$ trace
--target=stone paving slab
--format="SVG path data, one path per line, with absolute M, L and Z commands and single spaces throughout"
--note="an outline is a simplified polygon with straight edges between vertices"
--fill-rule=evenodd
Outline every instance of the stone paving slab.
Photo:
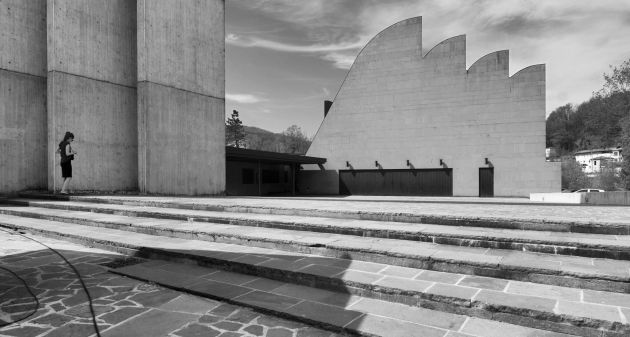
M 96 273 L 81 274 L 89 290 L 103 288 L 111 290 L 94 297 L 98 325 L 102 336 L 166 336 L 170 337 L 217 336 L 226 336 L 230 334 L 241 337 L 274 336 L 278 330 L 291 337 L 340 337 L 345 335 L 316 328 L 309 325 L 260 313 L 247 308 L 179 292 L 110 273 L 97 264 L 110 263 L 123 257 L 119 254 L 52 239 L 28 235 L 58 250 L 74 264 L 92 264 Z M 51 255 L 50 251 L 37 243 L 17 235 L 12 235 L 0 230 L 0 265 L 15 271 L 22 276 L 31 275 L 35 278 L 26 278 L 29 285 L 37 293 L 41 307 L 35 314 L 22 322 L 4 325 L 24 315 L 5 315 L 5 301 L 16 301 L 28 305 L 27 312 L 33 312 L 35 304 L 31 298 L 25 297 L 27 302 L 20 300 L 29 293 L 18 288 L 4 293 L 0 299 L 0 337 L 93 337 L 95 332 L 85 296 L 80 302 L 64 304 L 63 299 L 71 298 L 82 292 L 81 288 L 52 283 L 47 281 L 70 279 L 77 283 L 76 276 L 62 260 L 44 259 L 40 257 Z M 180 265 L 171 266 L 171 271 L 183 272 Z M 17 268 L 23 262 L 29 262 L 30 268 Z M 165 262 L 150 262 L 147 266 L 161 265 Z M 192 274 L 200 278 L 204 273 Z M 14 280 L 9 283 L 19 283 Z
M 612 258 L 630 258 L 630 240 L 626 240 L 627 236 L 622 236 L 586 233 L 569 233 L 545 231 L 537 226 L 531 230 L 451 226 L 420 223 L 409 224 L 401 222 L 361 220 L 283 215 L 242 213 L 173 209 L 153 207 L 73 202 L 23 200 L 22 203 L 34 206 L 27 209 L 20 207 L 1 207 L 0 212 L 7 214 L 47 217 L 51 220 L 71 221 L 72 217 L 62 210 L 75 210 L 74 216 L 84 217 L 88 221 L 100 221 L 113 224 L 124 223 L 128 218 L 121 215 L 140 217 L 134 223 L 139 226 L 148 225 L 180 226 L 183 224 L 171 220 L 184 220 L 193 219 L 204 222 L 227 223 L 234 225 L 255 226 L 366 236 L 404 239 L 454 245 L 471 245 L 495 248 L 535 251 L 562 254 L 596 256 Z M 214 226 L 218 230 L 229 230 L 235 233 L 252 231 L 251 228 L 240 230 L 230 226 Z M 196 224 L 187 224 L 184 229 L 193 231 L 200 226 Z M 563 230 L 563 226 L 552 226 L 547 230 Z M 108 217 L 93 212 L 115 213 Z
M 430 202 L 450 200 L 446 198 L 415 198 L 416 202 L 403 202 L 389 197 L 390 202 L 383 202 L 387 197 L 364 198 L 360 200 L 349 198 L 284 198 L 258 197 L 172 197 L 150 196 L 70 196 L 62 200 L 97 202 L 118 204 L 211 210 L 276 214 L 285 214 L 334 217 L 363 219 L 408 221 L 426 223 L 439 219 L 468 220 L 471 224 L 477 222 L 491 224 L 510 222 L 519 228 L 525 223 L 537 223 L 541 225 L 552 223 L 556 225 L 578 228 L 582 225 L 605 226 L 622 226 L 625 230 L 624 234 L 630 234 L 630 213 L 627 206 L 585 206 L 551 205 L 532 203 L 523 204 L 521 199 L 514 203 L 501 199 L 504 203 L 495 204 L 474 202 L 457 203 L 455 199 L 448 202 Z M 428 221 L 417 221 L 424 219 Z

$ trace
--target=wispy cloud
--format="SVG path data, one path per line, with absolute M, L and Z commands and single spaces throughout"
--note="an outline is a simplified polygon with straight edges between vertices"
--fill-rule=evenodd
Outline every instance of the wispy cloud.
M 226 42 L 232 45 L 242 47 L 256 47 L 287 52 L 296 52 L 307 53 L 328 52 L 350 50 L 360 48 L 366 43 L 360 39 L 354 42 L 349 42 L 330 44 L 322 44 L 300 45 L 284 43 L 252 37 L 242 37 L 235 34 L 228 34 L 226 37 Z
M 226 93 L 225 96 L 226 100 L 238 103 L 245 104 L 251 104 L 263 102 L 268 101 L 265 98 L 250 94 L 234 94 Z
M 358 49 L 353 53 L 340 53 L 336 52 L 328 53 L 322 56 L 323 59 L 333 62 L 333 64 L 336 68 L 345 69 L 349 69 L 352 65 L 358 53 Z

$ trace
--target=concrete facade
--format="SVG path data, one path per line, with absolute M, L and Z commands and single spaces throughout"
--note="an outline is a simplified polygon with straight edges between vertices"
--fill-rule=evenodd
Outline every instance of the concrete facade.
M 65 132 L 72 131 L 76 137 L 73 146 L 79 153 L 73 163 L 74 175 L 71 189 L 105 191 L 138 190 L 149 193 L 192 194 L 220 194 L 225 188 L 224 121 L 224 0 L 144 1 L 2 0 L 0 4 L 0 139 L 0 148 L 4 154 L 0 160 L 0 194 L 27 189 L 59 189 L 61 185 L 59 156 L 55 151 Z
M 217 194 L 225 191 L 225 149 L 224 145 L 225 67 L 225 36 L 224 23 L 225 1 L 200 1 L 139 0 L 137 4 L 138 40 L 138 129 L 140 146 L 138 155 L 139 171 L 139 191 L 149 193 L 190 194 Z
M 0 154 L 0 192 L 24 189 L 38 189 L 46 187 L 46 119 L 46 0 L 25 1 L 19 0 L 7 0 L 0 2 L 0 62 Z
M 137 189 L 137 124 L 136 103 L 136 38 L 135 3 L 126 0 L 98 1 L 49 0 L 47 4 L 48 46 L 48 157 L 48 189 L 60 188 L 62 181 L 59 165 L 60 158 L 55 151 L 65 132 L 70 131 L 75 134 L 74 149 L 79 152 L 73 163 L 73 188 L 81 190 L 103 190 L 108 191 Z
M 509 77 L 509 51 L 493 52 L 476 61 L 470 68 L 466 70 L 466 39 L 464 35 L 447 39 L 431 49 L 425 56 L 422 52 L 422 19 L 417 17 L 394 24 L 374 37 L 359 54 L 337 94 L 306 155 L 327 158 L 326 170 L 345 170 L 347 161 L 356 169 L 371 169 L 377 160 L 382 169 L 407 169 L 407 160 L 416 168 L 440 168 L 440 158 L 446 167 L 453 169 L 453 195 L 458 196 L 476 196 L 479 192 L 479 168 L 494 166 L 494 195 L 499 196 L 528 196 L 530 192 L 560 191 L 560 166 L 545 161 L 545 65 L 536 65 L 525 68 Z

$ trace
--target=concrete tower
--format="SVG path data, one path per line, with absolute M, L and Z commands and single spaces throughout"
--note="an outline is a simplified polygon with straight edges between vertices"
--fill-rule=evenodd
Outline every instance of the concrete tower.
M 150 0 L 77 1 L 73 0 L 7 0 L 0 3 L 0 150 L 8 154 L 0 159 L 0 193 L 39 188 L 58 189 L 61 183 L 58 155 L 54 152 L 66 130 L 76 135 L 74 146 L 79 153 L 74 163 L 73 189 L 105 191 L 136 190 L 148 193 L 194 195 L 223 193 L 225 186 L 224 121 L 225 46 L 224 41 L 224 1 L 220 0 Z

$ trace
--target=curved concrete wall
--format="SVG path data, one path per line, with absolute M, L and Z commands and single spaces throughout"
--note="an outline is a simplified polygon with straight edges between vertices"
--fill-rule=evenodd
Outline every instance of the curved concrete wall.
M 407 159 L 416 168 L 438 168 L 440 158 L 453 170 L 453 194 L 463 196 L 478 196 L 478 168 L 485 167 L 484 158 L 488 158 L 494 168 L 494 190 L 496 196 L 526 196 L 531 192 L 560 191 L 560 166 L 545 162 L 545 65 L 537 65 L 526 68 L 509 77 L 509 58 L 507 50 L 487 54 L 466 70 L 466 40 L 464 35 L 448 39 L 433 47 L 426 55 L 422 56 L 422 21 L 419 17 L 400 22 L 386 29 L 373 38 L 359 54 L 335 98 L 332 106 L 315 137 L 307 155 L 327 158 L 326 169 L 344 169 L 347 160 L 356 169 L 373 169 L 375 159 L 386 169 L 405 169 Z

